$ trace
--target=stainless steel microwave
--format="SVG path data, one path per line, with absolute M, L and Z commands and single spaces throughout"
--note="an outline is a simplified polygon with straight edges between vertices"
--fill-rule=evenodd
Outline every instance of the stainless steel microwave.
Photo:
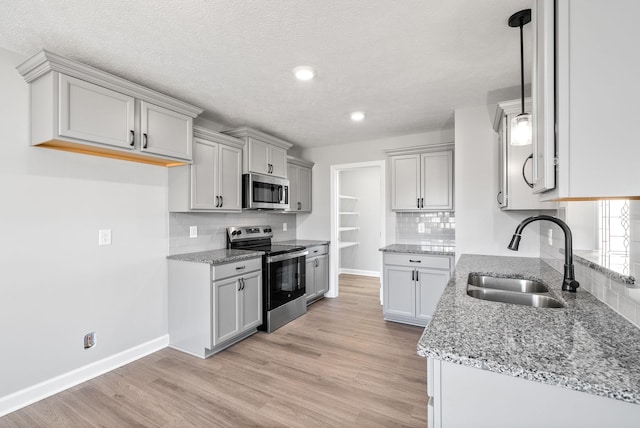
M 289 208 L 289 180 L 282 178 L 263 175 L 261 174 L 250 173 L 248 174 L 243 174 L 243 209 L 250 209 L 284 210 Z

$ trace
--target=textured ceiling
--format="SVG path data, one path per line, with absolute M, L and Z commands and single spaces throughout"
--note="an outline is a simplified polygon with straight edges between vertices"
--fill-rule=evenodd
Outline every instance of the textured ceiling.
M 141 0 L 19 0 L 0 0 L 0 47 L 29 56 L 43 48 L 115 74 L 205 108 L 204 117 L 230 127 L 249 125 L 306 147 L 342 143 L 453 127 L 454 108 L 483 104 L 491 91 L 519 85 L 519 30 L 506 26 L 509 15 L 531 5 L 531 0 Z M 313 81 L 304 83 L 294 80 L 291 69 L 299 65 L 313 65 L 319 76 Z M 354 110 L 364 110 L 368 117 L 361 123 L 350 122 L 349 113 Z M 531 55 L 531 25 L 525 27 L 525 53 Z

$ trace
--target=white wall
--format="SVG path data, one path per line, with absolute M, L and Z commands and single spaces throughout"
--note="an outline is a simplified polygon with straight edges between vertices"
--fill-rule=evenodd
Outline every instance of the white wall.
M 494 106 L 484 106 L 455 109 L 455 180 L 456 258 L 465 253 L 533 257 L 539 257 L 540 251 L 539 222 L 532 223 L 525 229 L 519 251 L 515 252 L 506 249 L 516 227 L 523 219 L 532 215 L 537 215 L 538 211 L 521 211 L 517 212 L 500 210 L 496 201 L 496 196 L 498 189 L 498 148 L 497 135 L 492 128 Z
M 297 214 L 297 232 L 298 238 L 331 240 L 330 224 L 331 220 L 330 205 L 331 190 L 330 173 L 330 166 L 335 165 L 384 160 L 388 160 L 384 150 L 395 148 L 419 146 L 453 141 L 453 130 L 445 130 L 372 140 L 348 144 L 320 147 L 303 150 L 298 154 L 302 158 L 315 162 L 312 175 L 313 185 L 313 212 L 308 214 Z M 390 168 L 386 168 L 387 182 L 385 207 L 386 223 L 386 234 L 385 241 L 387 245 L 395 242 L 395 213 L 390 210 Z
M 14 68 L 27 58 L 0 49 L 0 129 L 3 133 L 0 148 L 0 190 L 2 208 L 0 212 L 0 334 L 2 345 L 0 356 L 0 400 L 10 394 L 167 334 L 167 275 L 166 258 L 168 245 L 167 172 L 165 168 L 34 147 L 29 146 L 28 85 Z M 112 229 L 113 245 L 97 247 L 98 229 Z M 83 335 L 91 331 L 97 332 L 97 346 L 89 350 L 83 350 Z
M 348 211 L 357 211 L 359 216 L 340 216 L 346 226 L 354 225 L 361 229 L 354 231 L 349 231 L 339 234 L 344 241 L 359 241 L 359 246 L 349 247 L 341 250 L 340 268 L 344 269 L 381 273 L 381 259 L 379 251 L 381 240 L 381 201 L 379 188 L 381 168 L 377 167 L 365 167 L 351 170 L 347 170 L 339 172 L 339 193 L 351 196 L 358 197 L 357 201 L 345 199 L 340 201 Z

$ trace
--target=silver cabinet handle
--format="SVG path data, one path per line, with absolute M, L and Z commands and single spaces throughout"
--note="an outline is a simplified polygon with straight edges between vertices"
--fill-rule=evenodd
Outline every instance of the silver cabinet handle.
M 246 265 L 242 265 L 244 266 L 238 266 L 234 269 L 237 271 L 244 270 L 246 267 Z
M 148 135 L 145 133 L 143 133 L 143 148 L 146 149 L 148 145 Z
M 242 280 L 240 277 L 238 280 L 238 291 L 241 291 L 242 289 Z
M 220 206 L 219 201 L 219 196 L 216 196 L 216 203 L 215 207 L 219 207 Z
M 412 276 L 411 280 L 414 281 L 415 281 L 415 270 L 412 270 Z
M 502 193 L 502 191 L 499 191 L 496 197 L 497 201 L 499 205 L 502 205 L 502 201 L 500 197 L 501 197 Z
M 417 260 L 409 259 L 409 262 L 414 263 L 421 263 L 421 260 Z
M 424 208 L 424 198 L 420 198 L 421 202 L 421 204 L 420 208 Z
M 420 198 L 417 198 L 417 208 L 420 208 Z
M 223 202 L 224 204 L 223 198 L 222 194 L 221 196 L 220 194 L 220 207 L 223 207 Z
M 129 143 L 131 147 L 134 147 L 135 141 L 135 135 L 134 130 L 130 130 L 130 139 Z
M 299 202 L 297 203 L 298 207 L 298 210 L 301 210 L 302 207 L 301 202 Z

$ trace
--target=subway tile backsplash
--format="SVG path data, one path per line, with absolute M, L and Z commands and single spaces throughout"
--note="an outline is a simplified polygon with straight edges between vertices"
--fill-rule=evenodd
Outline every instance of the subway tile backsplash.
M 169 220 L 169 251 L 170 255 L 226 248 L 226 227 L 234 226 L 268 225 L 273 227 L 274 241 L 279 241 L 296 239 L 296 220 L 295 215 L 270 212 L 266 211 L 245 211 L 241 213 L 170 213 Z M 197 226 L 198 238 L 189 238 L 190 226 Z M 283 223 L 287 223 L 287 232 L 283 231 Z
M 450 242 L 455 239 L 455 212 L 443 212 L 405 213 L 401 212 L 396 214 L 396 244 L 432 245 L 436 241 Z

